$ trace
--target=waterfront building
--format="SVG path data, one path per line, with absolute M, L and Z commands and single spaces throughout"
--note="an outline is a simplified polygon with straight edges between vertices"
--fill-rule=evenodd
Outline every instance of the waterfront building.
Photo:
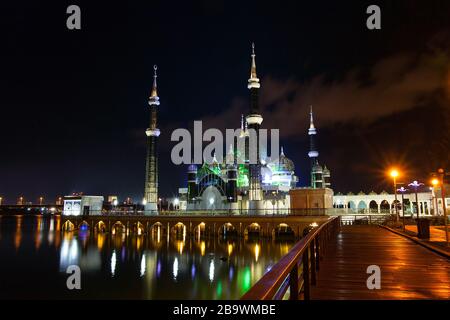
M 102 211 L 104 198 L 103 196 L 98 196 L 76 195 L 73 195 L 64 197 L 64 203 L 63 210 L 62 214 L 67 216 L 92 215 L 100 215 Z
M 351 192 L 346 194 L 338 193 L 333 196 L 333 207 L 343 209 L 349 213 L 395 213 L 395 194 L 391 194 L 384 191 L 377 193 L 373 191 L 367 194 L 362 191 L 356 194 Z M 432 191 L 428 189 L 417 192 L 419 215 L 432 215 L 433 200 L 434 198 Z M 412 192 L 404 194 L 404 205 L 405 215 L 415 214 L 418 212 L 413 208 L 416 208 L 415 192 Z M 397 201 L 401 203 L 401 195 L 397 194 Z M 399 214 L 402 215 L 402 210 L 399 208 Z
M 435 213 L 433 214 L 443 215 L 444 212 L 443 203 L 445 203 L 445 207 L 447 211 L 447 214 L 449 217 L 450 213 L 450 184 L 445 184 L 444 191 L 445 202 L 442 201 L 442 194 L 441 187 L 439 186 L 432 188 L 431 187 L 432 199 L 433 197 L 432 206 Z

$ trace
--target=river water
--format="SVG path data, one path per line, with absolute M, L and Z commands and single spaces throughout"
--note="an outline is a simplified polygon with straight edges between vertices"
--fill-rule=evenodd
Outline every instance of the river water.
M 121 234 L 115 235 L 90 232 L 88 230 L 72 232 L 62 232 L 60 218 L 40 215 L 19 215 L 15 216 L 0 216 L 0 299 L 28 298 L 51 299 L 238 299 L 278 261 L 293 245 L 293 241 L 278 241 L 262 239 L 251 240 L 245 239 L 179 239 Z M 79 265 L 81 273 L 81 290 L 68 290 L 66 282 L 71 274 L 65 273 L 70 265 Z

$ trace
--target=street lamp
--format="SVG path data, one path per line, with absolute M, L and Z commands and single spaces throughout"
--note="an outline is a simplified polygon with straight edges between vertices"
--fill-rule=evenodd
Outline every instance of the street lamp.
M 397 187 L 396 189 L 397 183 L 396 179 L 399 175 L 399 174 L 398 170 L 394 169 L 393 168 L 390 172 L 390 176 L 393 178 L 394 188 L 395 199 L 394 204 L 396 217 L 397 223 L 399 220 L 398 209 L 397 204 L 398 200 L 397 199 Z
M 444 176 L 446 175 L 444 169 L 441 168 L 437 170 L 441 178 L 440 181 L 441 192 L 442 202 L 443 211 L 444 217 L 445 229 L 446 239 L 446 243 L 447 247 L 449 246 L 448 227 L 447 215 L 446 208 L 445 197 L 445 193 Z
M 425 185 L 422 183 L 417 182 L 419 181 L 413 181 L 413 182 L 408 184 L 408 186 L 413 188 L 415 192 L 415 196 L 417 211 L 417 219 L 419 219 L 419 211 L 418 196 L 417 191 L 419 187 Z
M 178 210 L 179 200 L 180 199 L 176 198 L 174 200 L 175 210 L 177 211 Z
M 436 188 L 440 183 L 440 182 L 437 178 L 433 178 L 431 181 L 434 199 L 435 200 L 434 207 L 434 214 L 438 216 L 439 214 L 438 202 L 436 194 Z
M 3 201 L 3 197 L 0 197 L 0 206 L 1 206 Z
M 117 211 L 118 200 L 116 199 L 114 199 L 113 202 L 113 211 Z
M 403 231 L 405 231 L 405 217 L 404 200 L 404 194 L 409 190 L 401 186 L 401 188 L 397 189 L 397 191 L 401 193 L 401 203 L 402 217 Z

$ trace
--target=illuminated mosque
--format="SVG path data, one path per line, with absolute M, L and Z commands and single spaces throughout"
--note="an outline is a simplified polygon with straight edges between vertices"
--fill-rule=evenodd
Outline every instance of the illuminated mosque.
M 239 165 L 236 157 L 241 156 L 233 145 L 229 147 L 223 162 L 219 163 L 215 156 L 210 164 L 204 163 L 199 166 L 192 164 L 188 166 L 187 178 L 187 188 L 180 188 L 179 192 L 180 210 L 231 210 L 235 212 L 252 212 L 264 214 L 287 213 L 290 207 L 290 200 L 289 191 L 297 186 L 298 178 L 295 174 L 295 167 L 293 161 L 286 156 L 282 146 L 279 157 L 273 160 L 269 157 L 258 159 L 254 165 L 249 162 L 249 128 L 254 129 L 257 133 L 262 123 L 263 118 L 259 111 L 258 94 L 261 84 L 256 72 L 254 45 L 252 46 L 250 77 L 248 81 L 248 88 L 250 92 L 250 112 L 245 118 L 241 115 L 241 130 L 238 139 L 242 139 L 245 146 L 244 160 Z M 330 171 L 319 164 L 318 159 L 319 154 L 315 147 L 314 138 L 316 131 L 313 120 L 312 106 L 310 112 L 310 126 L 308 132 L 310 140 L 310 148 L 308 155 L 311 160 L 311 188 L 330 188 Z

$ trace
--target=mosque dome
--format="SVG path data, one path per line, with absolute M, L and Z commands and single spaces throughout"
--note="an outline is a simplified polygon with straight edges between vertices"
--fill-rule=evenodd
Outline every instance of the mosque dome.
M 282 171 L 286 171 L 293 172 L 295 171 L 295 167 L 293 161 L 287 157 L 285 156 L 283 148 L 281 148 L 281 153 L 279 159 L 279 170 Z

